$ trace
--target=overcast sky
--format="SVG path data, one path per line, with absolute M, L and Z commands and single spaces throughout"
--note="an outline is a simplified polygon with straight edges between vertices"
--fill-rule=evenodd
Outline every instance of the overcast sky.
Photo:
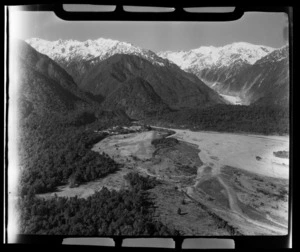
M 73 39 L 83 41 L 90 39 L 105 38 L 115 39 L 121 41 L 125 41 L 141 47 L 155 51 L 155 52 L 169 50 L 173 51 L 188 50 L 204 46 L 223 46 L 235 42 L 247 42 L 260 45 L 264 45 L 279 48 L 287 43 L 287 33 L 288 19 L 286 13 L 246 13 L 240 20 L 227 22 L 169 22 L 109 21 L 65 21 L 58 18 L 54 13 L 48 12 L 35 12 L 13 11 L 10 16 L 11 36 L 26 39 L 36 37 L 52 41 L 60 39 Z

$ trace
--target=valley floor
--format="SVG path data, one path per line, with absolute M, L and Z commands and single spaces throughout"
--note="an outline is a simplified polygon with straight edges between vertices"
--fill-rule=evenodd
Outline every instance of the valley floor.
M 289 173 L 289 159 L 276 157 L 273 152 L 282 151 L 289 151 L 289 138 L 282 136 L 269 136 L 249 135 L 209 132 L 194 132 L 189 130 L 166 129 L 152 127 L 152 130 L 148 131 L 110 136 L 94 145 L 93 150 L 101 153 L 105 152 L 116 161 L 124 165 L 122 169 L 102 179 L 84 184 L 74 188 L 63 186 L 55 193 L 59 196 L 73 196 L 86 197 L 99 190 L 104 186 L 110 189 L 118 190 L 128 187 L 123 176 L 129 172 L 136 171 L 142 175 L 155 177 L 162 183 L 150 190 L 157 205 L 157 218 L 167 225 L 175 227 L 186 235 L 282 235 L 287 234 L 288 222 L 288 195 Z M 166 138 L 179 140 L 179 142 L 159 145 L 155 146 L 152 140 Z M 39 195 L 45 197 L 52 197 L 54 193 Z M 170 135 L 170 130 L 175 134 Z

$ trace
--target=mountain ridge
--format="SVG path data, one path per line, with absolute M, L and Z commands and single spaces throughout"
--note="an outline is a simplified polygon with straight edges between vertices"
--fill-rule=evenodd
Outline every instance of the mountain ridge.
M 153 65 L 147 60 L 135 55 L 116 54 L 111 57 L 99 63 L 86 73 L 80 86 L 84 90 L 93 94 L 99 94 L 105 97 L 104 104 L 110 104 L 107 100 L 111 98 L 111 94 L 121 89 L 129 90 L 123 86 L 129 85 L 130 81 L 134 80 L 132 85 L 136 85 L 138 81 L 143 87 L 139 90 L 143 93 L 147 90 L 150 92 L 147 94 L 142 95 L 148 98 L 156 96 L 160 98 L 158 100 L 162 107 L 158 109 L 160 111 L 168 109 L 179 109 L 183 107 L 195 107 L 204 106 L 210 104 L 224 103 L 224 100 L 214 91 L 208 87 L 194 75 L 183 71 L 178 66 L 169 68 Z M 120 97 L 120 99 L 126 98 L 126 104 L 140 104 L 138 109 L 153 110 L 147 107 L 141 105 L 138 101 L 128 101 L 129 97 L 134 100 L 138 100 L 138 92 L 137 97 L 129 96 Z M 137 87 L 132 90 L 137 91 Z M 142 114 L 140 111 L 138 114 Z
M 272 100 L 270 97 L 277 97 L 280 101 L 273 100 L 273 104 L 287 104 L 287 92 L 289 83 L 288 74 L 289 67 L 288 62 L 288 45 L 276 49 L 254 45 L 244 43 L 235 43 L 232 45 L 221 47 L 216 50 L 222 50 L 225 48 L 235 47 L 235 49 L 224 54 L 231 57 L 225 57 L 225 63 L 221 61 L 224 60 L 224 55 L 213 54 L 213 56 L 207 56 L 208 60 L 203 55 L 199 57 L 191 50 L 185 59 L 182 52 L 176 56 L 160 55 L 178 62 L 182 69 L 188 72 L 194 73 L 200 79 L 209 86 L 220 94 L 225 95 L 233 96 L 241 100 L 242 104 L 247 105 L 254 103 L 259 99 L 261 104 L 271 104 Z M 237 48 L 245 46 L 260 50 L 253 55 L 245 53 L 241 49 L 238 55 L 236 52 Z M 212 54 L 208 51 L 216 48 L 212 47 L 201 47 L 195 50 Z M 268 102 L 263 102 L 263 96 L 269 97 Z M 281 93 L 276 85 L 280 85 L 278 83 L 282 86 Z M 274 90 L 278 90 L 278 95 Z M 212 57 L 214 60 L 210 61 Z
M 42 116 L 46 111 L 51 112 L 60 112 L 93 106 L 97 103 L 88 98 L 84 92 L 78 89 L 76 84 L 68 73 L 47 56 L 38 52 L 24 41 L 20 40 L 13 40 L 11 48 L 13 52 L 11 55 L 10 60 L 11 71 L 18 71 L 18 77 L 12 80 L 12 85 L 16 85 L 19 90 L 19 102 L 22 104 L 26 104 L 26 107 L 31 108 L 30 112 L 34 111 Z M 29 111 L 22 111 L 28 116 Z M 21 111 L 23 108 L 21 105 L 20 107 Z
M 245 42 L 237 42 L 227 45 L 218 47 L 210 46 L 202 46 L 198 48 L 185 51 L 174 52 L 170 51 L 163 52 L 159 52 L 158 55 L 164 58 L 167 58 L 175 63 L 185 70 L 197 64 L 202 70 L 204 67 L 219 66 L 227 66 L 231 64 L 236 60 L 241 60 L 249 64 L 253 64 L 259 59 L 267 54 L 271 52 L 276 49 L 267 46 L 257 45 L 252 44 Z M 238 57 L 234 57 L 236 53 L 239 54 Z
M 118 107 L 115 102 L 108 102 L 107 100 L 112 92 L 121 88 L 127 90 L 123 85 L 130 80 L 138 81 L 143 86 L 140 90 L 143 94 L 144 98 L 149 101 L 155 96 L 153 92 L 161 99 L 159 112 L 168 109 L 179 109 L 182 107 L 201 106 L 207 104 L 224 103 L 224 99 L 208 87 L 194 75 L 181 70 L 180 67 L 166 59 L 161 58 L 151 51 L 136 47 L 131 44 L 114 40 L 101 39 L 81 42 L 71 40 L 67 41 L 60 40 L 52 42 L 36 39 L 27 40 L 27 42 L 41 52 L 45 53 L 63 67 L 66 71 L 72 75 L 80 89 L 86 92 L 103 97 L 104 104 L 113 104 L 112 107 Z M 75 53 L 69 53 L 71 46 L 79 45 Z M 127 108 L 128 111 L 135 111 L 135 115 L 142 115 L 141 111 L 138 112 L 132 108 Z M 94 55 L 88 57 L 84 57 L 92 50 Z M 138 104 L 138 102 L 130 102 L 128 100 L 126 104 Z M 140 110 L 142 107 L 146 110 L 151 109 L 140 105 Z M 149 84 L 153 90 L 145 87 Z M 81 48 L 87 44 L 86 50 Z M 55 51 L 49 50 L 54 46 Z M 145 95 L 146 90 L 151 93 Z M 64 49 L 63 54 L 60 49 Z
M 49 41 L 36 38 L 32 38 L 25 41 L 42 54 L 45 54 L 58 63 L 72 76 L 77 83 L 80 83 L 82 75 L 92 67 L 104 60 L 116 54 L 124 54 L 137 55 L 148 60 L 154 65 L 167 66 L 174 65 L 171 62 L 158 56 L 152 51 L 138 47 L 130 43 L 109 39 L 100 38 L 96 40 L 89 40 L 81 42 L 76 40 L 65 40 Z
M 48 41 L 41 39 L 33 38 L 26 41 L 38 51 L 47 55 L 55 61 L 71 75 L 79 87 L 91 93 L 93 84 L 101 85 L 97 78 L 105 75 L 94 72 L 102 62 L 116 55 L 131 55 L 140 57 L 150 62 L 154 67 L 159 67 L 171 69 L 176 72 L 178 67 L 187 73 L 191 73 L 197 76 L 199 80 L 220 94 L 225 95 L 234 96 L 241 100 L 241 104 L 248 105 L 262 98 L 260 94 L 255 94 L 254 87 L 260 87 L 258 81 L 262 81 L 262 75 L 267 79 L 273 79 L 265 75 L 265 71 L 256 66 L 264 61 L 272 60 L 275 65 L 284 58 L 284 54 L 279 53 L 277 58 L 271 56 L 277 54 L 276 52 L 284 50 L 285 46 L 278 49 L 267 46 L 260 45 L 256 45 L 246 42 L 237 42 L 219 47 L 209 46 L 202 46 L 198 48 L 187 51 L 172 52 L 170 51 L 155 53 L 153 51 L 141 48 L 127 42 L 123 42 L 116 40 L 100 38 L 95 40 L 78 41 L 76 40 L 66 40 Z M 124 70 L 120 68 L 111 74 L 122 79 L 121 71 L 127 71 L 125 66 Z M 112 87 L 116 84 L 116 80 L 112 79 Z M 273 67 L 265 63 L 266 67 L 271 68 Z M 87 82 L 93 83 L 89 88 Z M 249 76 L 248 72 L 252 72 L 253 76 Z M 278 78 L 285 78 L 282 74 Z M 248 76 L 247 80 L 242 76 Z M 90 77 L 94 75 L 94 80 Z M 118 83 L 123 82 L 118 79 Z M 256 72 L 252 70 L 256 68 Z M 266 86 L 270 87 L 269 83 Z M 193 79 L 191 76 L 187 77 Z

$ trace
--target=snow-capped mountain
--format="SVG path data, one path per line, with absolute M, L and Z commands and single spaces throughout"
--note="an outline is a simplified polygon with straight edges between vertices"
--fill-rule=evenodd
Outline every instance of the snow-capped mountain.
M 161 57 L 166 58 L 173 62 L 179 66 L 184 70 L 190 69 L 196 66 L 200 70 L 211 67 L 222 67 L 229 66 L 235 63 L 239 62 L 243 62 L 249 64 L 254 64 L 256 61 L 265 56 L 274 50 L 274 48 L 258 45 L 254 45 L 249 43 L 243 42 L 239 42 L 228 45 L 222 47 L 204 46 L 189 51 L 169 52 L 171 51 L 161 52 L 157 53 Z
M 84 61 L 95 60 L 96 57 L 102 61 L 115 54 L 124 54 L 137 55 L 142 57 L 148 60 L 154 64 L 162 65 L 166 64 L 166 60 L 164 60 L 159 57 L 152 51 L 140 48 L 130 43 L 109 39 L 100 38 L 96 40 L 88 40 L 83 42 L 74 40 L 67 40 L 47 41 L 42 39 L 36 38 L 32 38 L 25 41 L 29 44 L 34 48 L 41 53 L 45 54 L 54 60 L 59 61 L 69 61 L 77 59 L 86 60 Z
M 259 60 L 253 65 L 240 74 L 236 80 L 236 82 L 244 83 L 242 92 L 247 99 L 249 104 L 270 105 L 278 105 L 288 107 L 289 101 L 289 79 L 290 75 L 289 70 L 289 48 L 287 45 L 272 52 Z
M 264 57 L 255 62 L 258 64 L 261 64 L 265 62 L 270 62 L 270 63 L 274 62 L 278 62 L 287 59 L 289 52 L 289 47 L 286 45 L 278 49 L 274 50 L 270 53 Z
M 188 51 L 171 52 L 169 51 L 157 53 L 136 46 L 130 43 L 109 39 L 100 38 L 96 40 L 88 40 L 83 42 L 74 40 L 67 40 L 47 41 L 42 39 L 34 38 L 25 41 L 39 52 L 46 55 L 55 61 L 71 75 L 79 87 L 87 91 L 96 90 L 101 90 L 100 86 L 103 86 L 105 73 L 101 73 L 100 70 L 105 68 L 106 60 L 116 55 L 122 55 L 137 56 L 145 60 L 154 67 L 163 68 L 157 71 L 161 73 L 168 69 L 169 74 L 174 71 L 183 77 L 184 72 L 196 75 L 200 80 L 223 96 L 227 100 L 236 100 L 235 104 L 250 104 L 263 97 L 255 91 L 263 89 L 266 94 L 268 89 L 263 87 L 265 85 L 272 89 L 269 80 L 273 79 L 272 83 L 283 83 L 280 85 L 289 85 L 284 83 L 288 82 L 287 73 L 287 63 L 278 64 L 278 62 L 286 62 L 288 50 L 284 48 L 277 49 L 266 46 L 252 44 L 245 42 L 238 42 L 220 47 L 204 46 Z M 131 63 L 135 63 L 135 60 L 130 63 L 126 62 L 122 69 L 113 64 L 107 77 L 123 75 L 128 77 L 124 70 L 132 72 L 132 69 L 136 69 L 130 78 L 135 77 L 140 77 L 145 70 L 139 65 L 128 68 Z M 278 77 L 279 81 L 275 80 L 278 73 L 282 73 Z M 157 79 L 163 79 L 158 76 Z M 122 57 L 121 61 L 125 61 Z
M 235 97 L 239 99 L 241 104 L 249 105 L 255 103 L 259 100 L 259 104 L 288 106 L 289 74 L 289 49 L 287 45 L 285 47 L 275 50 L 255 62 L 253 65 L 249 64 L 240 64 L 242 65 L 233 64 L 228 67 L 214 67 L 205 69 L 201 71 L 202 80 L 205 79 L 207 84 L 208 82 L 213 89 L 217 90 L 219 93 Z
M 150 50 L 143 49 L 130 43 L 109 39 L 100 38 L 96 40 L 88 40 L 83 42 L 74 40 L 65 40 L 49 41 L 37 38 L 33 38 L 25 41 L 39 52 L 46 55 L 61 65 L 74 79 L 79 84 L 83 74 L 98 63 L 116 54 L 121 54 L 136 55 L 150 61 L 152 64 L 160 66 L 173 65 L 169 61 L 158 56 Z
M 175 64 L 158 56 L 152 51 L 139 48 L 128 43 L 107 39 L 90 40 L 83 42 L 71 40 L 60 40 L 52 42 L 39 39 L 31 39 L 26 41 L 38 51 L 46 55 L 55 61 L 71 75 L 80 89 L 93 95 L 103 97 L 102 105 L 107 109 L 118 109 L 123 108 L 127 114 L 135 118 L 140 118 L 157 111 L 167 111 L 170 109 L 191 108 L 205 106 L 211 104 L 225 103 L 224 99 L 206 85 L 195 75 L 184 71 Z
M 277 49 L 265 46 L 251 44 L 244 42 L 239 42 L 221 47 L 202 47 L 185 52 L 162 52 L 157 55 L 166 58 L 178 65 L 184 70 L 195 74 L 204 82 L 224 97 L 238 99 L 240 104 L 249 104 L 254 103 L 257 99 L 261 99 L 275 83 L 280 83 L 288 86 L 288 78 L 286 77 L 288 73 L 288 51 L 287 46 Z M 286 62 L 281 64 L 281 61 Z

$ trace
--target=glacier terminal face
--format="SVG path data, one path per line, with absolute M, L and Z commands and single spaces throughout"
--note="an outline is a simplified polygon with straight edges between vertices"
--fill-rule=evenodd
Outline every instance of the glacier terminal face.
M 288 44 L 282 47 L 277 49 L 261 45 L 256 45 L 245 42 L 237 42 L 220 47 L 204 46 L 188 51 L 170 52 L 172 51 L 159 52 L 158 55 L 171 61 L 179 66 L 183 70 L 194 74 L 205 83 L 224 97 L 234 97 L 240 101 L 233 104 L 241 104 L 248 105 L 254 103 L 264 97 L 270 97 L 268 104 L 278 103 L 287 106 L 288 86 L 289 81 L 288 62 Z M 280 102 L 275 102 L 276 99 Z

